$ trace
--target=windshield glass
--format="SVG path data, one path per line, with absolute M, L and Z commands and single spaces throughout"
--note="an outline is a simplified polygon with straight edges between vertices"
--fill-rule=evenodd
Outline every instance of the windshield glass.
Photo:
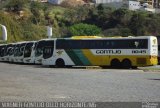
M 0 57 L 2 57 L 2 50 L 3 46 L 0 46 Z
M 8 53 L 9 55 L 10 56 L 14 54 L 14 48 L 11 48 Z
M 18 56 L 19 48 L 18 49 L 19 45 L 17 45 L 14 51 L 14 55 L 15 57 Z
M 24 56 L 25 57 L 30 57 L 31 55 L 34 43 L 27 43 L 25 47 Z
M 17 44 L 14 51 L 14 55 L 15 57 L 18 56 L 22 56 L 23 54 L 25 43 L 21 44 Z
M 15 45 L 10 44 L 8 45 L 7 46 L 5 52 L 5 56 L 8 56 L 10 51 L 13 47 Z
M 23 54 L 25 46 L 26 43 L 20 44 L 20 47 L 18 49 L 18 55 L 16 56 L 23 56 Z
M 43 54 L 43 50 L 45 41 L 39 41 L 36 46 L 35 53 L 36 58 L 37 57 L 42 55 Z
M 49 40 L 51 41 L 46 41 L 45 44 L 45 46 L 43 50 L 43 58 L 45 59 L 50 58 L 53 54 L 54 44 L 54 40 Z
M 6 45 L 5 45 L 1 47 L 0 56 L 0 57 L 4 57 L 5 53 L 5 51 Z
M 14 50 L 16 45 L 12 45 L 9 49 L 8 52 L 9 57 L 10 56 L 14 54 Z

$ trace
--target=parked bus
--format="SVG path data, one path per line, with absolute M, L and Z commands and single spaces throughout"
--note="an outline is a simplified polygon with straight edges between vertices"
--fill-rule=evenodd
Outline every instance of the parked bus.
M 9 52 L 9 62 L 12 62 L 10 63 L 14 62 L 14 55 L 16 51 L 15 49 L 17 48 L 18 44 L 17 43 L 13 43 L 11 50 Z
M 4 57 L 3 57 L 5 62 L 8 62 L 9 60 L 10 55 L 9 54 L 12 49 L 13 43 L 9 43 L 11 44 L 7 44 L 4 51 Z
M 25 47 L 24 54 L 23 62 L 29 64 L 34 64 L 35 62 L 35 50 L 37 42 L 35 41 L 30 41 L 32 42 L 28 42 Z
M 5 52 L 7 45 L 8 44 L 3 44 L 1 45 L 0 46 L 0 61 L 5 61 Z
M 15 49 L 14 56 L 14 62 L 17 63 L 23 63 L 24 53 L 25 46 L 27 42 L 20 42 L 18 43 L 17 44 L 17 45 Z
M 35 64 L 42 64 L 42 63 L 43 49 L 45 45 L 45 44 L 48 39 L 42 39 L 44 40 L 39 40 L 37 43 L 36 47 L 35 48 Z
M 157 65 L 157 54 L 158 56 L 157 38 L 154 36 L 141 36 L 137 37 L 130 37 L 110 38 L 92 38 L 76 39 L 72 38 L 56 39 L 52 39 L 48 41 L 45 42 L 45 46 L 43 50 L 43 57 L 42 64 L 45 65 L 51 65 L 59 67 L 70 66 L 100 66 L 102 67 L 111 66 L 114 68 L 120 67 L 127 68 L 135 68 L 139 66 L 144 66 Z

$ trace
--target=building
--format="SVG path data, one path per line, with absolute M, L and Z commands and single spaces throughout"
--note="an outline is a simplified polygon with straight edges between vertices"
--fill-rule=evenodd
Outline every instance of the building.
M 122 2 L 124 0 L 91 0 L 96 4 L 101 4 L 104 3 L 102 4 L 109 3 L 118 2 Z
M 49 3 L 54 4 L 60 4 L 65 0 L 48 0 Z
M 147 2 L 150 6 L 151 4 L 152 8 L 160 8 L 159 2 L 160 4 L 159 0 L 147 0 L 144 2 Z
M 146 2 L 143 3 L 143 2 L 126 0 L 94 0 L 92 1 L 96 4 L 104 4 L 109 7 L 113 7 L 117 9 L 120 8 L 126 8 L 130 10 L 136 11 L 137 10 L 148 11 L 154 13 L 160 13 L 160 9 L 155 8 L 154 9 L 152 5 Z
M 64 1 L 66 0 L 48 0 L 49 3 L 54 4 L 60 4 Z M 78 2 L 84 2 L 88 0 L 86 0 L 74 0 Z M 68 1 L 69 1 L 70 0 L 68 0 Z
M 48 0 L 30 0 L 33 1 L 44 2 L 48 2 Z
M 137 10 L 146 11 L 154 13 L 160 13 L 160 9 L 157 8 L 150 4 L 146 2 L 142 3 L 143 2 L 133 1 L 128 1 L 127 3 L 129 11 L 130 10 Z
M 137 10 L 141 8 L 143 8 L 143 6 L 140 2 L 136 1 L 127 1 L 126 4 L 127 4 L 127 8 L 130 10 Z

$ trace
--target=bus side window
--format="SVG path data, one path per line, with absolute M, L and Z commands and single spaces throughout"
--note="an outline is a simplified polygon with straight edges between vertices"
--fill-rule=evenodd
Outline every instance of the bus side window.
M 104 42 L 104 46 L 105 48 L 109 48 L 109 44 L 110 46 L 109 41 L 105 41 L 107 42 Z
M 144 49 L 147 48 L 148 48 L 147 43 L 147 41 L 145 40 L 140 40 L 139 43 L 140 43 L 139 47 Z
M 137 48 L 137 44 L 138 45 L 136 41 L 132 40 L 130 40 L 127 42 L 128 46 L 129 49 L 136 48 Z

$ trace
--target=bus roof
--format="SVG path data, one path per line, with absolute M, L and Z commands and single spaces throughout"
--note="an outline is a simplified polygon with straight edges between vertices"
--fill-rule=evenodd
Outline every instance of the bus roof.
M 115 39 L 113 40 L 127 39 L 147 39 L 152 37 L 156 37 L 154 36 L 130 36 L 126 37 L 109 37 L 95 38 L 56 38 L 57 41 L 58 40 L 62 40 L 60 39 L 69 40 L 105 40 L 103 39 L 107 40 L 111 40 Z M 55 40 L 55 39 L 49 39 L 51 40 Z
M 103 38 L 100 36 L 74 36 L 70 38 L 74 39 L 78 39 L 89 38 Z

